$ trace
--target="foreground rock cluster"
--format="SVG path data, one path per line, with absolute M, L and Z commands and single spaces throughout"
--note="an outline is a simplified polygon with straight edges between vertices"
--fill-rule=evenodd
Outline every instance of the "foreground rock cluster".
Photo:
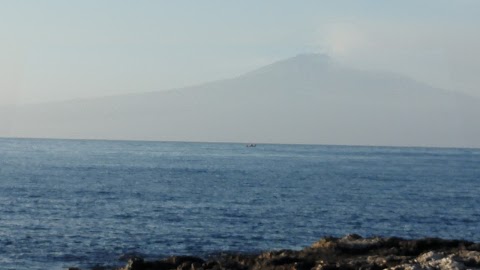
M 394 237 L 388 238 L 375 237 L 371 238 L 363 238 L 357 235 L 348 235 L 342 238 L 325 238 L 300 251 L 284 250 L 264 252 L 259 254 L 222 254 L 206 258 L 186 256 L 175 256 L 156 261 L 145 261 L 140 258 L 129 259 L 127 265 L 115 270 L 221 270 L 225 269 L 240 270 L 312 270 L 359 269 L 424 270 L 480 269 L 480 244 L 461 240 L 446 240 L 435 238 L 429 238 L 413 240 L 408 240 Z

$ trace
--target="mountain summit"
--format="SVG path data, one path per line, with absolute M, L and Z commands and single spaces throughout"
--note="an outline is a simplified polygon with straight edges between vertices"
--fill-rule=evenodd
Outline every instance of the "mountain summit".
M 248 74 L 248 75 L 255 74 L 263 74 L 271 72 L 275 72 L 286 73 L 286 72 L 295 73 L 305 72 L 310 73 L 319 72 L 323 71 L 328 68 L 333 64 L 332 59 L 328 55 L 320 54 L 300 54 L 294 57 L 280 61 L 274 63 L 258 69 Z
M 477 119 L 480 114 L 480 100 L 434 88 L 400 75 L 390 73 L 362 71 L 338 65 L 326 55 L 316 54 L 303 54 L 274 63 L 238 77 L 170 91 L 154 92 L 93 99 L 23 106 L 12 109 L 0 108 L 0 136 L 102 139 L 116 139 L 239 142 L 372 145 L 480 147 L 480 127 Z

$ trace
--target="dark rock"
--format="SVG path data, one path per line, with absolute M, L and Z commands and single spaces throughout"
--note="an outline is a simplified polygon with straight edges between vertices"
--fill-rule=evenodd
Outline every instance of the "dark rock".
M 191 270 L 192 268 L 192 264 L 188 262 L 185 262 L 183 263 L 176 267 L 178 268 L 175 269 L 180 270 Z
M 214 261 L 210 261 L 205 263 L 202 265 L 203 268 L 207 270 L 208 269 L 218 269 L 220 268 L 220 264 L 219 266 L 218 262 Z
M 225 261 L 220 264 L 220 269 L 224 269 L 239 270 L 247 270 L 248 268 L 248 267 L 236 261 Z
M 267 265 L 271 265 L 276 266 L 280 265 L 293 264 L 299 261 L 299 259 L 294 257 L 287 256 L 283 256 L 283 257 L 276 258 L 270 259 L 272 260 L 267 261 Z
M 140 258 L 131 258 L 125 267 L 119 270 L 315 270 L 352 269 L 370 270 L 389 269 L 393 270 L 400 269 L 480 269 L 480 245 L 475 243 L 461 240 L 447 240 L 436 238 L 429 238 L 410 240 L 394 237 L 386 238 L 376 237 L 364 238 L 359 235 L 353 234 L 341 238 L 329 237 L 319 240 L 311 246 L 299 251 L 287 250 L 270 251 L 257 254 L 229 253 L 215 255 L 206 259 L 190 256 L 173 256 L 158 261 L 146 262 Z
M 469 243 L 469 242 L 457 240 L 445 240 L 437 238 L 427 238 L 423 239 L 406 241 L 405 240 L 400 242 L 400 248 L 402 248 L 405 255 L 418 255 L 425 252 L 433 250 L 446 250 L 454 248 L 459 248 L 464 245 Z
M 164 261 L 166 261 L 178 266 L 185 263 L 190 263 L 188 264 L 196 263 L 203 264 L 205 261 L 202 259 L 197 257 L 191 256 L 173 256 L 168 258 Z
M 144 260 L 141 258 L 132 258 L 130 259 L 129 259 L 125 268 L 121 270 L 142 270 L 146 269 Z
M 113 267 L 103 266 L 97 265 L 91 268 L 93 269 L 90 270 L 111 270 L 112 268 Z
M 125 267 L 118 269 L 121 270 L 165 270 L 176 269 L 177 265 L 174 264 L 169 262 L 163 261 L 146 262 L 141 258 L 132 258 L 134 259 L 130 259 Z
M 194 270 L 204 270 L 203 266 L 202 265 L 202 264 L 195 262 L 191 264 L 191 269 Z
M 308 270 L 312 269 L 315 265 L 315 262 L 313 261 L 301 261 L 303 262 L 298 262 L 294 264 L 294 269 L 299 270 Z

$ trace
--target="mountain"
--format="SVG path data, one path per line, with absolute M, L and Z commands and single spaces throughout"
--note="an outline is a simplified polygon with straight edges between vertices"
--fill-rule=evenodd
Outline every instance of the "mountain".
M 397 74 L 359 70 L 341 66 L 325 55 L 305 54 L 271 64 L 235 78 L 174 90 L 20 106 L 0 109 L 0 136 L 73 138 L 196 141 L 329 144 L 415 146 L 473 147 L 480 147 L 480 100 L 464 95 L 436 88 Z

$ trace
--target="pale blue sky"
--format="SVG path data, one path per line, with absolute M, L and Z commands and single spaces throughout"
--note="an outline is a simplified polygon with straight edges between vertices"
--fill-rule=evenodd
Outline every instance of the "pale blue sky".
M 96 0 L 68 1 L 63 0 L 23 1 L 0 1 L 0 104 L 48 101 L 84 97 L 162 90 L 236 76 L 266 64 L 302 53 L 327 53 L 340 63 L 363 69 L 387 70 L 402 73 L 436 86 L 480 96 L 480 55 L 478 51 L 480 47 L 480 1 L 471 0 L 349 1 L 143 1 Z

